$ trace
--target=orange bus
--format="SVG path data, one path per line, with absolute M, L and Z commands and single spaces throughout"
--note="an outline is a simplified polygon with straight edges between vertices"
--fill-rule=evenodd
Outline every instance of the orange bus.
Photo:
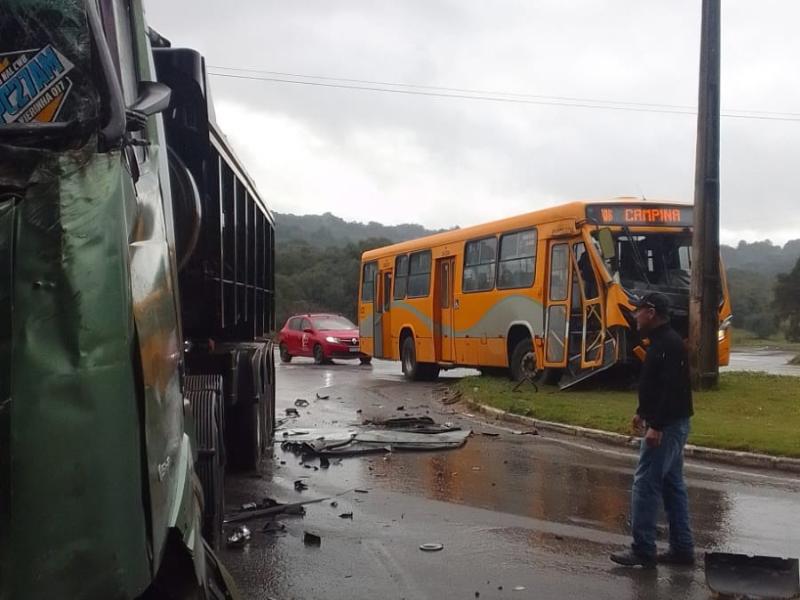
M 617 198 L 606 201 L 577 201 L 486 224 L 454 230 L 365 252 L 362 257 L 358 312 L 362 352 L 372 357 L 401 361 L 403 372 L 408 379 L 425 380 L 436 378 L 442 369 L 466 366 L 488 371 L 507 370 L 516 381 L 535 375 L 564 388 L 617 364 L 634 364 L 643 358 L 642 341 L 637 337 L 631 298 L 656 290 L 671 298 L 671 324 L 687 338 L 693 211 L 692 205 L 627 198 Z M 731 307 L 724 275 L 719 308 L 719 364 L 729 364 Z

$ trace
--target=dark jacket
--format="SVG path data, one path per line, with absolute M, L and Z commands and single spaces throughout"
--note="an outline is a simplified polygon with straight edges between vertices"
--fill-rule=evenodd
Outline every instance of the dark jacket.
M 639 384 L 639 405 L 636 413 L 646 420 L 648 426 L 656 430 L 660 430 L 679 419 L 693 416 L 693 408 L 688 356 L 688 352 L 682 339 L 669 324 L 665 323 L 649 333 L 650 342 L 642 368 Z

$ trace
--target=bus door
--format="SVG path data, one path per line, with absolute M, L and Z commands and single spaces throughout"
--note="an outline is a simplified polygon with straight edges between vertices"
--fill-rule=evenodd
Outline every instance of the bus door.
M 392 296 L 391 293 L 392 272 L 389 270 L 379 272 L 375 280 L 374 309 L 373 356 L 376 358 L 385 358 L 384 345 L 384 340 L 390 339 L 391 325 L 391 317 L 390 313 Z
M 435 312 L 434 342 L 437 360 L 443 362 L 455 362 L 454 331 L 454 294 L 453 290 L 455 261 L 453 257 L 437 260 L 436 267 L 435 288 L 434 292 Z
M 552 240 L 549 246 L 549 263 L 546 300 L 544 364 L 544 368 L 561 368 L 567 365 L 567 345 L 569 336 L 570 314 L 570 288 L 571 274 L 570 245 L 568 241 Z
M 602 290 L 598 284 L 598 280 L 584 242 L 574 242 L 572 246 L 573 278 L 573 288 L 572 292 L 573 304 L 579 307 L 579 312 L 576 316 L 576 322 L 580 328 L 579 333 L 576 337 L 577 347 L 570 349 L 569 353 L 571 370 L 576 372 L 583 369 L 591 369 L 602 365 L 605 339 L 605 324 L 603 316 Z

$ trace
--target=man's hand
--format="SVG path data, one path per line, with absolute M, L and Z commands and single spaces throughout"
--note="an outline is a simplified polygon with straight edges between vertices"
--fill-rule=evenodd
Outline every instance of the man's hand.
M 634 414 L 631 423 L 632 430 L 635 435 L 642 435 L 644 428 L 644 420 L 639 414 Z
M 648 447 L 653 448 L 660 446 L 662 439 L 663 432 L 650 428 L 648 428 L 645 436 L 645 440 Z

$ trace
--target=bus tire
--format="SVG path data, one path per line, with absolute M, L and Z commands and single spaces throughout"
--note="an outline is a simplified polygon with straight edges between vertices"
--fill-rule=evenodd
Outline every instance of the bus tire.
M 432 381 L 439 377 L 440 370 L 439 365 L 427 363 L 418 363 L 416 359 L 416 349 L 414 339 L 412 335 L 407 335 L 403 340 L 401 348 L 401 361 L 404 376 L 408 379 L 414 381 Z
M 527 379 L 534 379 L 538 371 L 535 352 L 530 338 L 526 337 L 517 343 L 512 352 L 509 361 L 509 368 L 511 379 L 517 382 Z
M 222 411 L 222 383 L 220 378 L 218 389 L 205 389 L 186 392 L 191 405 L 194 422 L 198 457 L 195 469 L 202 486 L 203 495 L 202 533 L 211 548 L 219 549 L 222 537 L 222 529 L 224 514 L 224 449 Z
M 288 349 L 285 344 L 280 344 L 279 351 L 281 363 L 290 363 L 293 357 L 289 354 Z

